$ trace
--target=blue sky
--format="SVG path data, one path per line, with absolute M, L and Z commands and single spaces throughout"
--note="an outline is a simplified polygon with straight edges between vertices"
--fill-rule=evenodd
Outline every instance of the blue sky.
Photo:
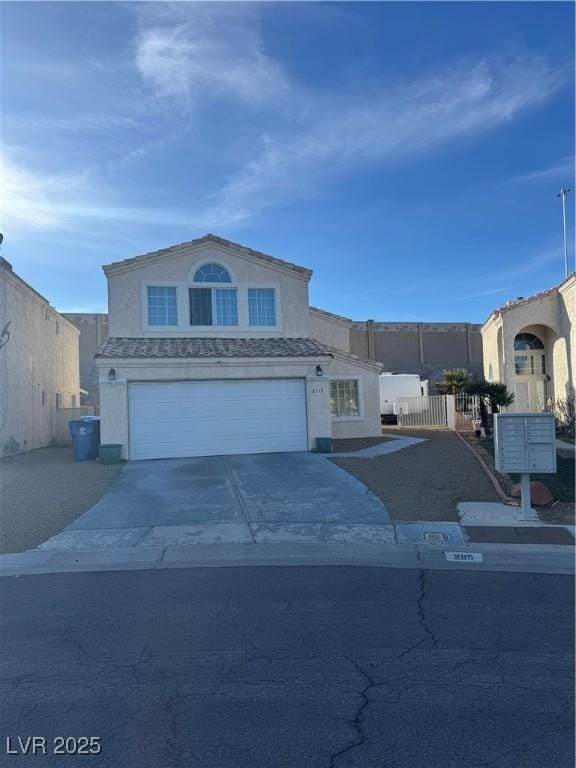
M 256 3 L 3 3 L 2 58 L 3 256 L 61 311 L 106 311 L 106 288 L 100 265 L 212 233 L 312 268 L 311 303 L 356 319 L 482 322 L 492 309 L 510 298 L 547 288 L 563 279 L 560 186 L 574 186 L 574 5 L 556 2 Z

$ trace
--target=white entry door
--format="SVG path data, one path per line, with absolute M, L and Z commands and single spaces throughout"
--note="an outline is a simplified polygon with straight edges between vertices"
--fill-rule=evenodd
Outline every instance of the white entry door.
M 306 409 L 305 382 L 301 379 L 282 380 L 198 381 L 134 383 L 129 384 L 129 459 L 171 458 L 233 454 L 302 451 L 308 451 Z
M 520 413 L 530 412 L 529 382 L 515 382 L 515 391 L 514 406 L 515 412 Z

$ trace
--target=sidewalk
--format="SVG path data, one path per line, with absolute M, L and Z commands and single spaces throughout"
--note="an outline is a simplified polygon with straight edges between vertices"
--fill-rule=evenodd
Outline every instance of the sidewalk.
M 527 525 L 510 527 L 499 525 L 461 525 L 457 523 L 418 522 L 376 526 L 350 526 L 342 539 L 296 541 L 292 538 L 267 542 L 214 542 L 191 543 L 190 532 L 173 530 L 169 539 L 163 541 L 156 530 L 144 529 L 141 537 L 128 547 L 125 538 L 113 541 L 114 532 L 108 529 L 106 543 L 97 535 L 91 541 L 87 538 L 48 541 L 36 550 L 0 556 L 0 575 L 13 576 L 43 573 L 195 567 L 223 567 L 256 565 L 333 566 L 346 565 L 377 567 L 449 569 L 559 573 L 574 573 L 573 532 L 566 526 Z M 76 532 L 85 536 L 102 532 Z

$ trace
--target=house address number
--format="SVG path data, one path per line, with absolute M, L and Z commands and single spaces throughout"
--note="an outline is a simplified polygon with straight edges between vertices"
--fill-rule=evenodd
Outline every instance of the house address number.
M 314 394 L 324 394 L 325 390 L 323 386 L 313 386 L 311 391 L 313 395 Z
M 483 562 L 483 557 L 482 553 L 460 552 L 445 552 L 445 558 L 447 561 L 458 562 Z

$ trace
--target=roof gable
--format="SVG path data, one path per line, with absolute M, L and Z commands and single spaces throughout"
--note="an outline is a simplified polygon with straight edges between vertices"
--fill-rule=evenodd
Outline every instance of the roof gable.
M 209 245 L 226 253 L 271 267 L 308 281 L 312 275 L 312 270 L 274 257 L 211 234 L 199 238 L 152 252 L 104 265 L 103 270 L 107 277 L 112 275 L 146 266 L 168 258 L 173 259 L 180 255 L 187 256 Z

